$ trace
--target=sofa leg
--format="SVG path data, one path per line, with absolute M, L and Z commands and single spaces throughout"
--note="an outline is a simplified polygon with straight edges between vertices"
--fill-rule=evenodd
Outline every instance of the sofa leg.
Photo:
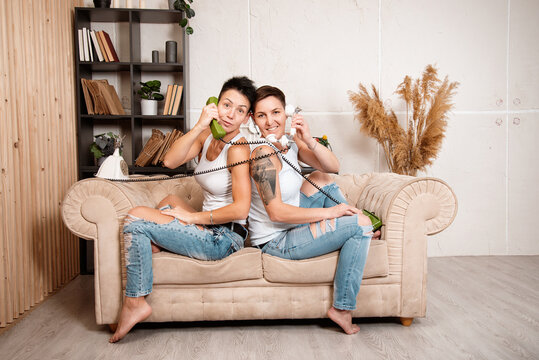
M 116 331 L 118 324 L 108 324 L 108 326 L 111 332 L 114 333 Z
M 407 327 L 411 325 L 413 321 L 414 318 L 412 318 L 400 317 L 400 320 L 402 325 Z

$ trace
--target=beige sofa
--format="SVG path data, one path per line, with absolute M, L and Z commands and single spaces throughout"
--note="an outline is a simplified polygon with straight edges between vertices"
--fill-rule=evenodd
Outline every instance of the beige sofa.
M 324 318 L 332 302 L 332 282 L 336 268 L 338 252 L 302 261 L 285 260 L 261 253 L 258 249 L 248 247 L 220 261 L 201 261 L 165 252 L 153 254 L 154 283 L 153 292 L 146 298 L 154 310 L 147 322 L 258 319 Z M 351 204 L 370 210 L 381 216 L 384 224 L 381 240 L 372 240 L 354 317 L 399 317 L 404 325 L 409 325 L 414 317 L 425 317 L 426 308 L 427 236 L 443 231 L 454 219 L 457 209 L 457 200 L 450 187 L 443 181 L 433 178 L 416 178 L 387 173 L 375 173 L 363 175 L 336 175 L 335 180 Z M 62 215 L 65 223 L 74 234 L 86 239 L 94 239 L 95 249 L 95 310 L 97 324 L 116 324 L 121 307 L 125 280 L 121 229 L 124 217 L 133 206 L 143 205 L 153 207 L 168 194 L 175 194 L 183 197 L 194 208 L 201 208 L 202 196 L 199 186 L 192 178 L 187 178 L 153 182 L 121 183 L 95 178 L 78 181 L 69 190 L 62 204 Z

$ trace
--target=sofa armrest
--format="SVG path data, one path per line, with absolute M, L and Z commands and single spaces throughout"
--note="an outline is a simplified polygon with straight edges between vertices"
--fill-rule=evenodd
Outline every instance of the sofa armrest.
M 452 223 L 457 213 L 457 199 L 451 188 L 441 179 L 427 177 L 419 178 L 389 173 L 375 173 L 368 177 L 364 185 L 356 206 L 373 211 L 380 216 L 385 224 L 390 220 L 396 221 L 398 217 L 402 217 L 412 202 L 419 200 L 424 203 L 423 214 L 426 225 L 426 235 L 432 235 L 442 231 Z
M 98 324 L 115 323 L 121 304 L 122 289 L 121 280 L 120 230 L 123 219 L 130 209 L 137 205 L 156 206 L 152 202 L 149 191 L 146 186 L 140 183 L 119 183 L 97 178 L 83 180 L 76 183 L 69 189 L 62 203 L 62 218 L 67 227 L 77 236 L 94 241 L 95 300 L 96 304 L 96 320 Z
M 457 211 L 457 199 L 451 188 L 442 180 L 434 178 L 418 178 L 388 173 L 373 174 L 366 180 L 358 200 L 357 207 L 364 208 L 374 212 L 381 217 L 384 225 L 382 229 L 382 238 L 387 241 L 388 250 L 389 274 L 401 274 L 401 317 L 425 316 L 426 308 L 427 243 L 427 236 L 440 232 L 449 226 L 455 218 Z

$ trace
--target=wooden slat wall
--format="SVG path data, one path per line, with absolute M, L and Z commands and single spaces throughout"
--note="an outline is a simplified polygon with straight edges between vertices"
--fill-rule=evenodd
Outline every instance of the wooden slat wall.
M 77 179 L 75 98 L 74 77 L 73 8 L 82 5 L 82 1 L 64 0 L 28 0 L 22 1 L 0 0 L 0 217 L 1 221 L 0 242 L 0 327 L 4 327 L 79 273 L 78 239 L 69 232 L 62 222 L 60 211 L 60 204 L 68 188 Z

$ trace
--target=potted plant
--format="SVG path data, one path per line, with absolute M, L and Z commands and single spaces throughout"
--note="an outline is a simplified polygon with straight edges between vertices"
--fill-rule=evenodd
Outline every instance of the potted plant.
M 140 82 L 142 88 L 138 92 L 142 99 L 141 102 L 141 111 L 142 115 L 157 115 L 157 101 L 163 100 L 164 96 L 159 93 L 161 84 L 160 80 L 152 80 L 147 82 Z
M 109 132 L 93 136 L 95 139 L 90 147 L 90 151 L 94 157 L 94 165 L 100 166 L 106 158 L 114 153 L 115 147 L 115 142 L 122 142 L 119 136 L 111 132 Z M 123 144 L 120 144 L 120 155 L 122 152 Z
M 372 84 L 372 96 L 364 85 L 360 83 L 358 93 L 349 92 L 349 98 L 357 112 L 355 117 L 361 124 L 360 131 L 376 139 L 384 151 L 388 167 L 393 172 L 406 175 L 416 176 L 418 171 L 424 171 L 437 157 L 440 150 L 445 133 L 449 112 L 454 106 L 452 100 L 458 86 L 459 82 L 449 82 L 447 75 L 442 82 L 438 77 L 438 69 L 431 65 L 427 65 L 421 78 L 414 80 L 407 75 L 399 86 L 396 92 L 406 103 L 405 127 L 402 127 L 394 111 L 385 105 L 376 87 Z
M 192 27 L 188 26 L 189 20 L 195 16 L 195 11 L 191 8 L 190 4 L 192 4 L 193 0 L 169 0 L 169 5 L 170 9 L 174 9 L 184 13 L 185 17 L 180 20 L 179 25 L 185 29 L 186 34 L 191 35 L 194 31 Z

